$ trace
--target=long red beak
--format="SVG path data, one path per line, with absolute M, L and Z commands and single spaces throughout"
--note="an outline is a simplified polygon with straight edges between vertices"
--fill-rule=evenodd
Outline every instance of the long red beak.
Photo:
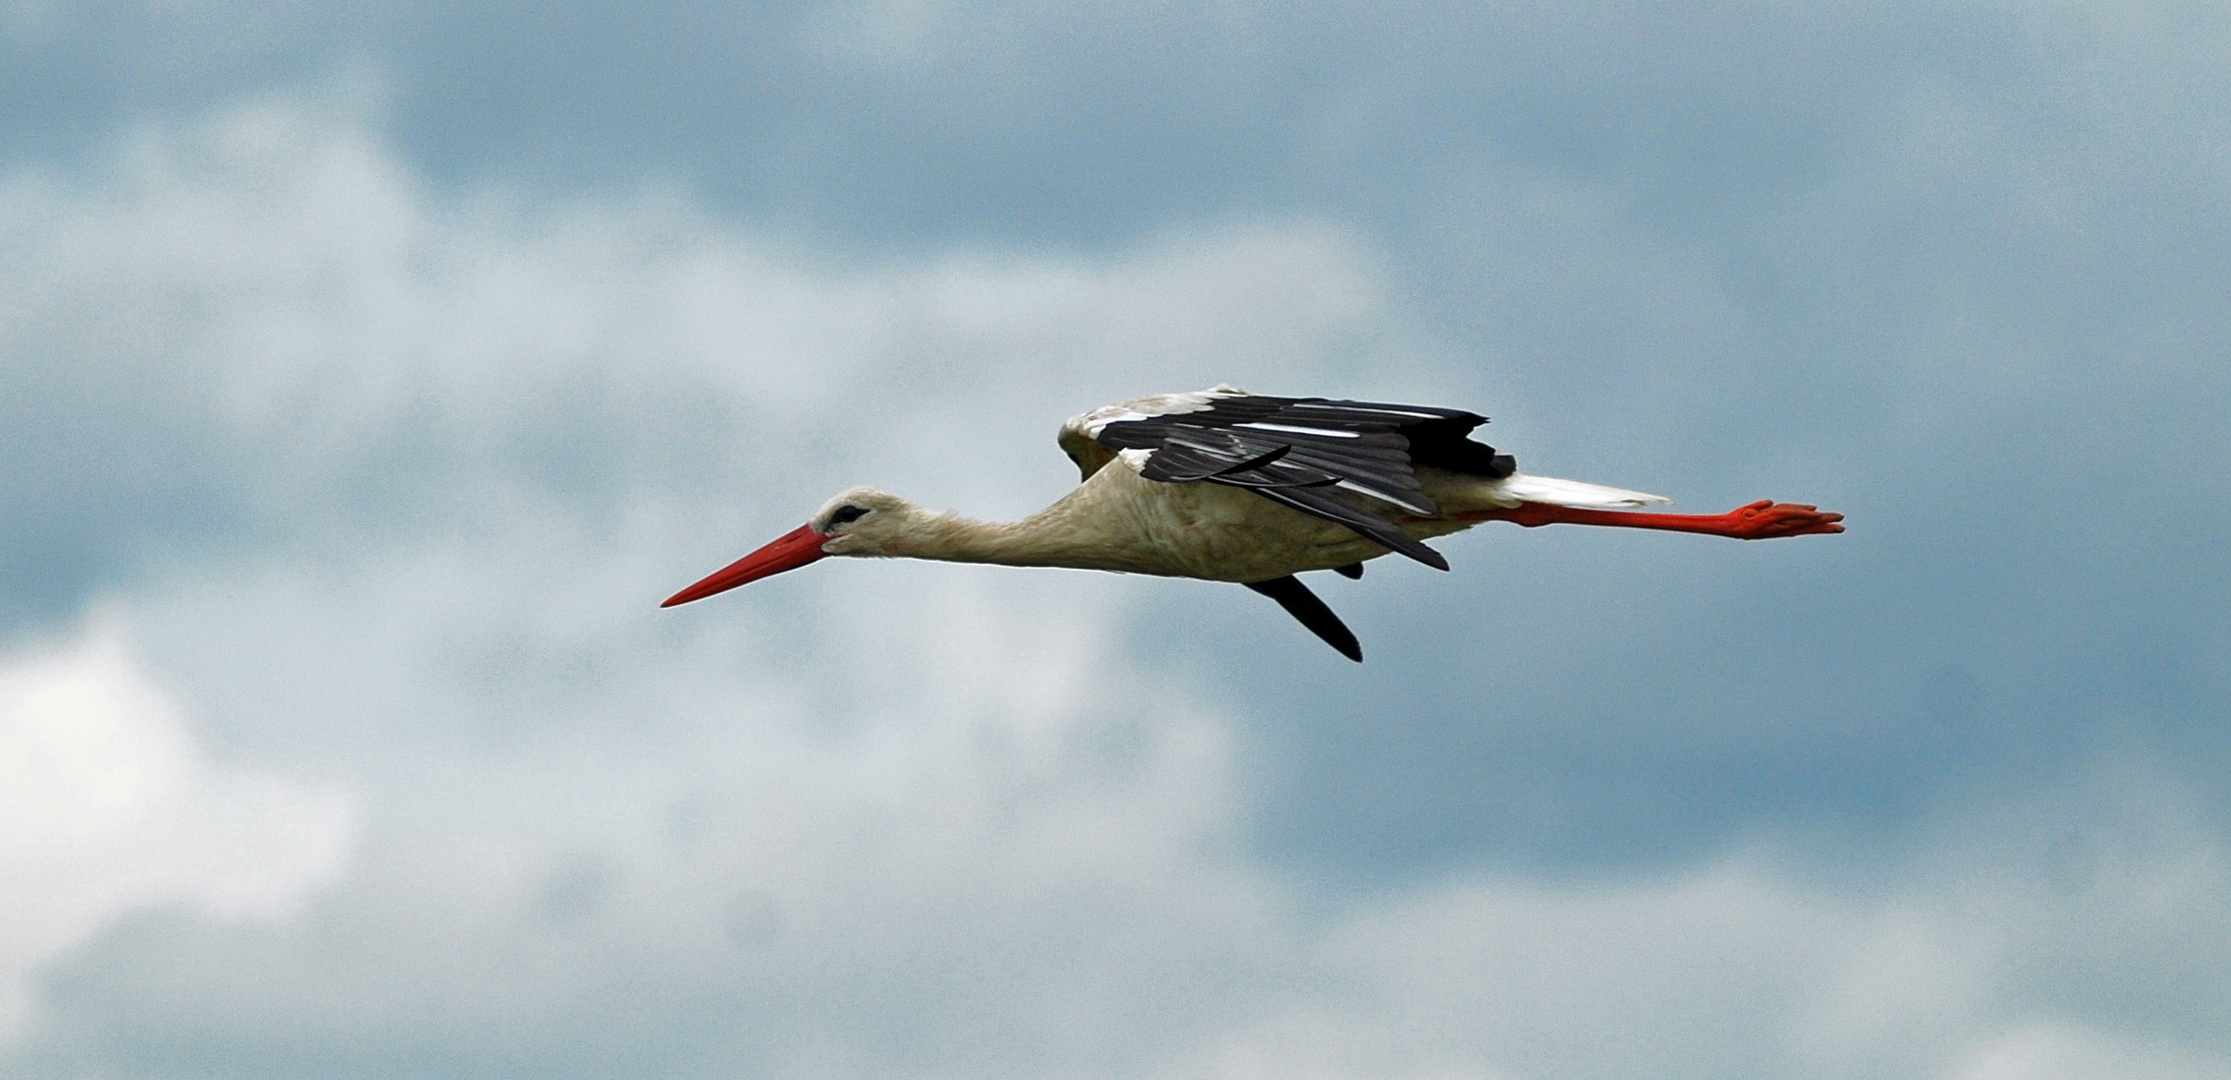
M 805 525 L 779 538 L 667 599 L 659 606 L 670 607 L 700 599 L 770 576 L 801 567 L 826 557 L 820 546 L 831 538 Z

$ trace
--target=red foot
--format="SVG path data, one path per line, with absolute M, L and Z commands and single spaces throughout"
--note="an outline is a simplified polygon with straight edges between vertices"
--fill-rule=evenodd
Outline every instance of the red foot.
M 1514 508 L 1465 512 L 1454 516 L 1462 520 L 1506 520 L 1527 527 L 1564 523 L 1688 532 L 1745 539 L 1762 539 L 1811 534 L 1843 533 L 1842 514 L 1820 512 L 1813 505 L 1776 503 L 1762 499 L 1722 515 L 1685 515 L 1578 509 L 1531 502 Z
M 1843 514 L 1819 512 L 1815 506 L 1808 504 L 1782 504 L 1759 500 L 1721 516 L 1732 521 L 1732 530 L 1724 534 L 1743 539 L 1760 539 L 1812 534 L 1836 534 L 1845 531 L 1841 523 Z

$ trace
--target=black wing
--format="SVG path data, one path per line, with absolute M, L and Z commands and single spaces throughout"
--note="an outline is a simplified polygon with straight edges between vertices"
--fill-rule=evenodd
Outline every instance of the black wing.
M 1246 584 L 1247 588 L 1273 599 L 1311 631 L 1351 660 L 1361 663 L 1362 654 L 1358 640 L 1333 612 L 1301 582 L 1290 574 L 1281 578 Z
M 1449 569 L 1444 558 L 1397 526 L 1350 503 L 1332 491 L 1338 487 L 1360 492 L 1422 517 L 1439 513 L 1417 483 L 1414 467 L 1422 465 L 1495 478 L 1515 472 L 1515 461 L 1465 437 L 1486 418 L 1460 410 L 1310 398 L 1236 396 L 1214 398 L 1205 410 L 1107 423 L 1096 435 L 1097 441 L 1116 450 L 1139 449 L 1154 451 L 1141 472 L 1149 479 L 1166 482 L 1207 482 L 1247 488 L 1273 501 L 1338 524 L 1437 569 Z

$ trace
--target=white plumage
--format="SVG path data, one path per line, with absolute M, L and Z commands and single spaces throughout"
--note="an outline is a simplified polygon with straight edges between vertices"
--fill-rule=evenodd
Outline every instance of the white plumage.
M 1497 493 L 1507 507 L 1529 502 L 1575 508 L 1614 510 L 1630 510 L 1649 505 L 1669 505 L 1674 501 L 1668 497 L 1577 481 L 1521 474 L 1515 474 L 1497 482 Z

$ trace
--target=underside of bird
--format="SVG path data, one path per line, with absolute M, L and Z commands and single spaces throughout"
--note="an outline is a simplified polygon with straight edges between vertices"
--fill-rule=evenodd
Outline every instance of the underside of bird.
M 1514 458 L 1468 437 L 1486 418 L 1462 410 L 1325 399 L 1268 397 L 1220 386 L 1205 391 L 1143 398 L 1098 409 L 1065 423 L 1059 443 L 1083 474 L 1079 487 L 1047 509 L 1018 522 L 991 525 L 929 510 L 874 488 L 854 488 L 830 500 L 807 524 L 677 594 L 662 606 L 682 604 L 833 555 L 908 557 L 1021 566 L 1060 566 L 1236 582 L 1269 597 L 1343 655 L 1362 660 L 1356 636 L 1294 575 L 1322 569 L 1360 578 L 1364 560 L 1396 553 L 1445 571 L 1447 560 L 1422 541 L 1498 520 L 1529 527 L 1570 524 L 1639 528 L 1753 539 L 1842 532 L 1841 515 L 1763 500 L 1717 516 L 1641 512 L 1642 507 L 1671 502 L 1662 496 L 1519 473 Z

